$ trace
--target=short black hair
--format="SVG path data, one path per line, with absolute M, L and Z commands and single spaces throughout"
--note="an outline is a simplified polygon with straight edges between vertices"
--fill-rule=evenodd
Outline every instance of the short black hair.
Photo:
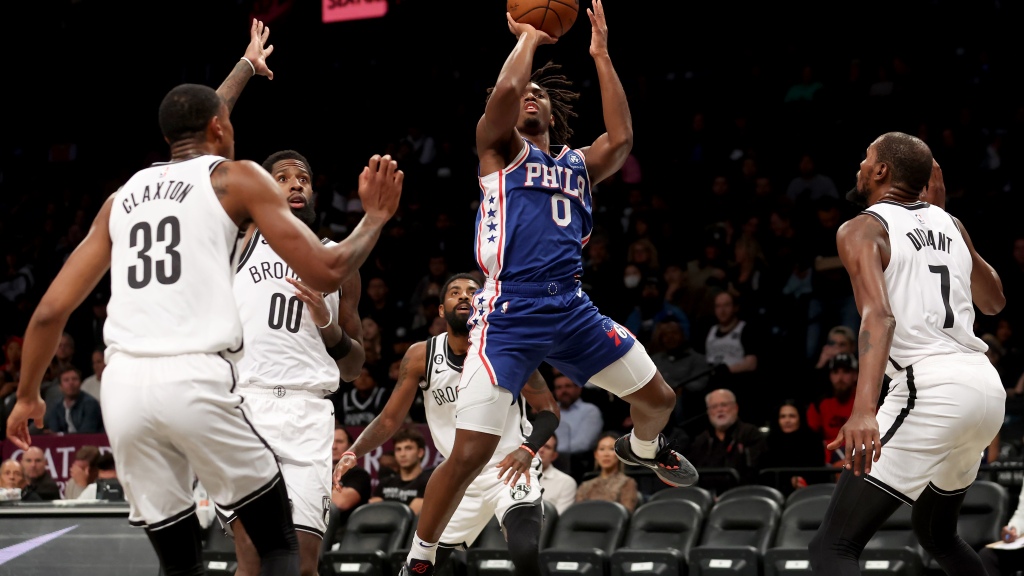
M 425 438 L 419 430 L 410 427 L 406 427 L 398 430 L 392 438 L 393 445 L 397 445 L 399 442 L 410 441 L 414 442 L 420 450 L 426 448 Z
M 463 279 L 472 281 L 479 286 L 479 281 L 472 273 L 459 273 L 450 277 L 445 283 L 442 288 L 440 295 L 441 300 L 443 300 L 449 289 L 451 284 L 457 280 Z
M 309 161 L 300 153 L 294 150 L 286 149 L 274 153 L 267 157 L 261 165 L 267 172 L 272 174 L 274 164 L 280 161 L 289 159 L 299 161 L 305 165 L 310 181 L 313 181 L 313 172 Z
M 877 161 L 887 164 L 890 169 L 893 187 L 910 193 L 917 194 L 924 190 L 930 180 L 933 164 L 933 157 L 930 149 L 924 141 L 914 136 L 900 132 L 889 132 L 878 138 L 876 145 Z
M 98 457 L 96 461 L 96 467 L 100 470 L 104 471 L 108 471 L 115 470 L 115 464 L 114 457 L 112 452 L 105 452 Z
M 202 133 L 211 119 L 219 114 L 223 101 L 213 88 L 197 84 L 180 84 L 172 89 L 166 94 L 159 107 L 159 124 L 163 135 L 171 144 Z

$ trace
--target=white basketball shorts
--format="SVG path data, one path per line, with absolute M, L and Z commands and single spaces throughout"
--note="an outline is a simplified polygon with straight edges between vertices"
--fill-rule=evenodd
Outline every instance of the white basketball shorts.
M 473 543 L 494 515 L 501 524 L 508 511 L 519 506 L 540 505 L 542 491 L 539 479 L 541 472 L 541 460 L 535 457 L 532 462 L 530 484 L 521 476 L 514 486 L 505 485 L 498 477 L 498 469 L 488 465 L 468 487 L 464 497 L 443 532 L 439 542 L 440 546 L 464 549 Z
M 323 539 L 330 511 L 332 471 L 332 450 L 334 423 L 334 411 L 331 402 L 322 398 L 322 394 L 280 387 L 270 388 L 245 387 L 237 390 L 245 399 L 244 403 L 252 417 L 252 425 L 270 445 L 277 457 L 288 492 L 296 530 L 312 533 Z M 236 517 L 220 509 L 219 514 L 229 524 Z
M 101 406 L 119 477 L 131 507 L 130 523 L 156 530 L 187 517 L 194 511 L 193 472 L 207 489 L 211 499 L 224 509 L 234 510 L 272 488 L 280 480 L 280 472 L 272 451 L 251 426 L 240 396 L 232 392 L 237 374 L 234 364 L 220 355 L 196 354 L 162 357 L 136 357 L 120 353 L 112 356 L 104 372 Z
M 976 478 L 984 449 L 992 442 L 1003 422 L 1005 406 L 1005 392 L 997 372 L 983 353 L 971 354 L 952 354 L 929 357 L 899 371 L 894 376 L 877 417 L 883 447 L 879 461 L 874 464 L 866 480 L 911 505 L 929 484 L 940 494 L 954 494 L 966 490 Z

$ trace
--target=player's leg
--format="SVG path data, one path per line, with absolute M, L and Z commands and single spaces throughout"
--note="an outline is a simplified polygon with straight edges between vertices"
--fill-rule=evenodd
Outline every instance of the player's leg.
M 540 542 L 540 535 L 544 520 L 543 507 L 539 498 L 534 502 L 527 505 L 522 505 L 511 508 L 504 515 L 502 519 L 502 529 L 505 534 L 509 551 L 517 576 L 531 576 L 541 573 L 539 560 Z
M 914 531 L 923 549 L 931 555 L 948 576 L 963 576 L 985 574 L 985 570 L 979 555 L 957 534 L 957 524 L 962 503 L 966 494 L 966 489 L 951 493 L 940 492 L 933 485 L 929 485 L 918 498 L 913 507 L 912 520 Z
M 444 528 L 438 545 L 435 563 L 435 568 L 439 570 L 447 563 L 455 550 L 464 550 L 474 543 L 488 523 L 494 512 L 494 506 L 490 499 L 485 497 L 487 487 L 494 484 L 489 477 L 487 470 L 483 470 L 469 486 L 456 510 Z
M 159 376 L 166 368 L 160 359 L 138 359 L 119 354 L 110 359 L 102 393 L 102 408 L 107 419 L 106 430 L 126 498 L 131 505 L 130 524 L 143 527 L 167 576 L 188 576 L 204 574 L 201 558 L 201 532 L 191 492 L 192 473 L 185 456 L 171 444 L 171 438 L 161 432 L 161 420 L 176 413 L 175 405 L 168 406 L 161 401 L 168 386 Z M 156 407 L 157 413 L 150 412 L 149 407 Z M 187 403 L 183 395 L 180 400 Z
M 856 476 L 850 471 L 844 471 L 840 477 L 820 527 L 809 546 L 812 569 L 814 573 L 823 576 L 860 576 L 859 557 L 865 546 L 878 529 L 898 507 L 905 504 L 902 500 L 865 480 L 864 476 Z
M 242 522 L 261 559 L 260 574 L 299 575 L 298 546 L 286 487 L 272 450 L 251 425 L 244 403 L 221 382 L 213 383 L 217 376 L 231 378 L 234 366 L 218 356 L 196 356 L 187 370 L 178 369 L 185 381 L 183 385 L 196 397 L 187 409 L 179 411 L 173 425 L 178 447 L 186 456 L 213 500 L 221 509 L 233 512 Z

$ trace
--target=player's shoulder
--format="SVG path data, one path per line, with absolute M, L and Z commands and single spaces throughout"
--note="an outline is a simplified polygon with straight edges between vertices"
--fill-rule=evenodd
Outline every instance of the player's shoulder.
M 410 367 L 409 369 L 418 373 L 424 371 L 425 359 L 427 354 L 428 346 L 432 339 L 418 342 L 411 345 L 407 350 L 403 359 L 403 363 L 407 363 Z

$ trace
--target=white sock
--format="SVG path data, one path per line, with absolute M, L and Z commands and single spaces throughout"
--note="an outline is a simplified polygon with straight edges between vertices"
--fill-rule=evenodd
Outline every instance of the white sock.
M 409 553 L 407 557 L 407 564 L 414 560 L 422 560 L 429 561 L 432 565 L 435 561 L 438 542 L 431 543 L 423 541 L 419 536 L 417 532 L 414 536 Z
M 658 445 L 659 437 L 657 436 L 651 440 L 641 440 L 636 436 L 635 429 L 631 432 L 630 439 L 630 445 L 633 452 L 637 457 L 645 459 L 653 459 L 657 453 L 659 447 Z

